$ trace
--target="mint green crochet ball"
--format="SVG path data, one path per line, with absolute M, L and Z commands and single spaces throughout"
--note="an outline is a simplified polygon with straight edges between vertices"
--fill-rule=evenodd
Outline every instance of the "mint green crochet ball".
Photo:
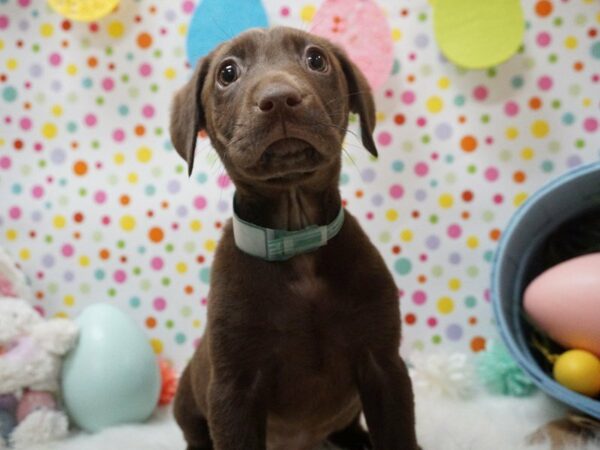
M 481 353 L 477 360 L 477 373 L 483 384 L 489 391 L 495 394 L 517 397 L 523 397 L 531 395 L 536 389 L 535 385 L 531 380 L 521 369 L 513 359 L 503 344 L 496 342 L 489 342 L 485 351 Z

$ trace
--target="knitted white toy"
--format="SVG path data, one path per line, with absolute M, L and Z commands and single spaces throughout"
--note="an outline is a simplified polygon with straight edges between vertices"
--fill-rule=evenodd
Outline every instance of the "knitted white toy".
M 410 370 L 411 377 L 415 388 L 434 396 L 445 397 L 455 399 L 467 399 L 476 395 L 477 385 L 474 367 L 468 356 L 462 353 L 452 353 L 426 354 L 426 355 L 415 353 L 410 359 L 412 363 Z
M 0 450 L 10 446 L 16 449 L 24 449 L 34 444 L 39 444 L 65 437 L 68 432 L 68 421 L 65 413 L 57 408 L 57 396 L 59 389 L 59 378 L 63 355 L 74 346 L 77 336 L 77 329 L 74 323 L 65 319 L 56 319 L 46 320 L 23 299 L 16 297 L 20 295 L 29 295 L 29 290 L 24 277 L 0 248 Z

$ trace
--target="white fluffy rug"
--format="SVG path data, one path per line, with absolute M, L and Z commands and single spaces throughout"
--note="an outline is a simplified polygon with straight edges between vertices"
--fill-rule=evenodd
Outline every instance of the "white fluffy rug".
M 424 450 L 530 450 L 549 449 L 550 445 L 527 446 L 523 439 L 539 426 L 564 415 L 564 409 L 541 393 L 525 399 L 519 399 L 481 395 L 469 401 L 458 401 L 435 398 L 423 393 L 417 393 L 417 419 L 419 440 Z M 68 440 L 28 450 L 184 450 L 185 446 L 181 434 L 168 411 L 163 411 L 146 424 L 142 425 L 117 427 L 95 435 L 75 434 Z M 590 446 L 585 449 L 590 450 L 600 446 Z M 580 450 L 570 446 L 569 450 Z

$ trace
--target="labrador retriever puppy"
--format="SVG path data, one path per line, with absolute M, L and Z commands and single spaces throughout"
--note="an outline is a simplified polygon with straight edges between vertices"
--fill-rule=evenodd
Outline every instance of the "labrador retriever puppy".
M 186 160 L 191 174 L 198 131 L 205 129 L 236 188 L 233 220 L 225 226 L 214 260 L 209 296 L 207 329 L 196 352 L 182 376 L 173 411 L 190 450 L 311 450 L 325 441 L 345 449 L 416 450 L 413 393 L 406 366 L 399 356 L 400 324 L 398 290 L 381 256 L 350 213 L 344 210 L 338 186 L 342 147 L 351 111 L 359 115 L 363 146 L 373 155 L 378 155 L 372 135 L 375 124 L 375 108 L 371 92 L 363 75 L 342 50 L 326 40 L 296 29 L 282 27 L 250 30 L 219 46 L 199 62 L 191 79 L 174 97 L 170 130 L 175 149 Z M 360 425 L 361 412 L 365 416 L 369 434 Z

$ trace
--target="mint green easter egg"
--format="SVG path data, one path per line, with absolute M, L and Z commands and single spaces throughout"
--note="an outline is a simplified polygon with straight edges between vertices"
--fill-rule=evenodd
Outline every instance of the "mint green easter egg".
M 85 431 L 95 432 L 114 425 L 145 421 L 153 412 L 157 404 L 160 388 L 160 374 L 157 360 L 147 339 L 140 327 L 128 316 L 115 307 L 107 304 L 95 304 L 86 308 L 76 320 L 80 330 L 79 338 L 76 346 L 67 356 L 63 364 L 62 377 L 63 398 L 67 412 L 75 424 Z

